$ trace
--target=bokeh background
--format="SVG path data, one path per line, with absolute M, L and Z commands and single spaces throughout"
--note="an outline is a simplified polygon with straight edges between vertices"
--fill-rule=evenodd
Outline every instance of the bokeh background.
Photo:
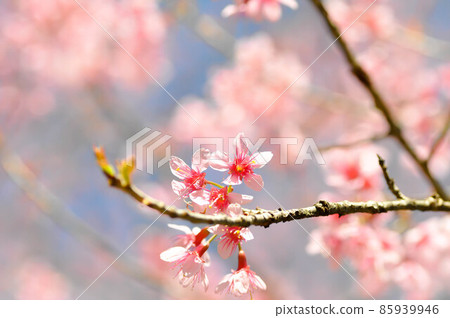
M 288 165 L 279 164 L 279 149 L 266 143 L 262 149 L 274 151 L 274 161 L 261 171 L 268 191 L 286 208 L 310 205 L 322 198 L 361 200 L 389 198 L 376 164 L 376 153 L 382 154 L 401 189 L 411 197 L 426 197 L 432 192 L 422 175 L 393 139 L 385 138 L 387 126 L 372 105 L 369 97 L 352 76 L 338 49 L 333 46 L 253 125 L 249 126 L 316 58 L 333 40 L 324 27 L 322 20 L 307 0 L 300 0 L 297 11 L 284 8 L 282 18 L 277 22 L 255 21 L 243 16 L 223 18 L 220 12 L 230 1 L 78 0 L 1 0 L 0 5 L 0 132 L 2 141 L 0 179 L 0 299 L 73 299 L 78 297 L 159 214 L 142 208 L 124 194 L 110 188 L 96 165 L 91 146 L 102 145 L 111 160 L 125 158 L 125 140 L 146 126 L 171 136 L 172 153 L 190 162 L 192 137 L 233 137 L 242 130 L 253 140 L 262 137 L 314 138 L 328 163 L 322 167 L 312 160 L 295 166 L 298 146 L 290 147 Z M 344 35 L 360 61 L 373 77 L 378 88 L 387 98 L 409 139 L 420 154 L 426 155 L 448 118 L 450 78 L 450 3 L 446 1 L 379 0 Z M 250 265 L 267 283 L 269 289 L 254 296 L 263 299 L 360 299 L 371 298 L 346 272 L 325 257 L 311 254 L 310 237 L 295 221 L 270 227 L 252 229 L 255 239 L 245 245 Z M 237 264 L 234 258 L 224 261 L 212 250 L 213 265 L 207 271 L 212 285 L 209 292 L 185 289 L 178 284 L 159 254 L 172 245 L 170 238 L 179 233 L 167 227 L 168 223 L 187 224 L 161 216 L 141 238 L 82 295 L 81 299 L 220 299 L 229 297 L 214 293 L 214 285 Z M 152 174 L 137 172 L 134 182 L 153 196 L 171 202 L 176 198 L 169 185 L 173 177 L 167 164 Z M 449 290 L 432 284 L 427 293 L 413 296 L 402 283 L 389 278 L 383 287 L 372 292 L 381 298 L 447 298 Z M 348 27 L 372 2 L 329 0 L 326 6 L 342 30 Z M 443 139 L 430 164 L 432 171 L 448 190 L 450 182 L 449 169 L 450 150 L 448 137 Z M 384 225 L 399 236 L 430 217 L 445 218 L 442 214 L 417 215 L 408 216 L 408 224 L 400 228 L 395 226 L 399 216 Z M 242 186 L 237 190 L 256 196 L 252 207 L 278 208 L 279 204 L 264 192 L 257 193 Z M 339 182 L 329 176 L 341 174 L 345 165 L 353 165 L 355 176 Z M 341 264 L 358 280 L 363 270 L 344 257 Z M 309 233 L 323 226 L 315 220 L 302 220 L 302 224 Z M 450 287 L 449 263 L 433 264 L 448 269 L 439 280 Z M 363 186 L 346 181 L 362 178 L 368 182 Z M 174 99 L 201 123 L 196 124 Z M 425 273 L 418 285 L 432 280 Z M 375 282 L 365 279 L 364 284 L 374 286 Z M 450 247 L 440 245 L 446 252 L 450 256 Z M 213 178 L 220 181 L 220 174 L 212 173 Z

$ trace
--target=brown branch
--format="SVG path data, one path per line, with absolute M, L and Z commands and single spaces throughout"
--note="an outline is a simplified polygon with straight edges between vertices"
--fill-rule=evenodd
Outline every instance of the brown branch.
M 389 189 L 394 195 L 397 199 L 402 200 L 408 200 L 409 198 L 404 195 L 400 190 L 395 183 L 395 182 L 390 176 L 388 173 L 387 168 L 385 164 L 385 160 L 379 155 L 376 156 L 378 156 L 379 164 L 383 172 L 384 177 Z
M 390 111 L 386 101 L 372 83 L 372 80 L 368 74 L 357 61 L 355 57 L 342 37 L 339 29 L 331 20 L 328 13 L 323 5 L 321 0 L 310 0 L 312 4 L 316 7 L 319 12 L 324 19 L 331 34 L 337 39 L 336 42 L 343 53 L 355 76 L 372 97 L 375 106 L 383 115 L 390 128 L 390 133 L 400 144 L 411 157 L 420 169 L 426 178 L 436 191 L 442 198 L 447 199 L 447 195 L 443 187 L 431 173 L 426 160 L 421 159 L 412 146 L 406 139 L 404 136 L 400 126 Z
M 130 171 L 127 171 L 125 176 L 120 174 L 124 172 L 122 168 L 126 165 L 126 161 L 119 162 L 119 175 L 117 175 L 114 169 L 108 162 L 102 148 L 96 148 L 95 151 L 97 157 L 98 163 L 109 182 L 110 186 L 118 189 L 129 195 L 138 202 L 172 218 L 177 218 L 186 220 L 192 223 L 221 224 L 231 226 L 249 227 L 250 226 L 262 226 L 267 227 L 272 224 L 288 222 L 294 220 L 338 214 L 340 216 L 355 213 L 361 213 L 363 212 L 373 214 L 384 213 L 390 211 L 408 210 L 427 211 L 445 211 L 450 212 L 450 201 L 445 201 L 438 196 L 420 200 L 406 198 L 401 200 L 375 202 L 377 201 L 357 202 L 344 201 L 338 202 L 329 202 L 322 200 L 310 207 L 287 210 L 280 209 L 276 210 L 254 209 L 243 209 L 244 215 L 237 217 L 231 217 L 224 214 L 218 215 L 208 215 L 191 211 L 187 209 L 180 209 L 151 197 L 132 184 L 130 177 Z

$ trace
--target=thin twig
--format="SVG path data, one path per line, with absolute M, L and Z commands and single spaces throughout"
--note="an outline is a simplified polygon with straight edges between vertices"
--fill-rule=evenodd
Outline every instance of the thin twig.
M 404 195 L 400 190 L 388 173 L 387 168 L 385 164 L 385 160 L 379 155 L 376 156 L 378 156 L 379 164 L 383 172 L 384 177 L 389 189 L 394 195 L 397 199 L 402 200 L 408 200 L 409 198 Z
M 316 7 L 319 12 L 324 19 L 330 32 L 337 40 L 337 44 L 343 53 L 355 76 L 372 97 L 375 106 L 383 115 L 390 128 L 390 134 L 395 138 L 414 161 L 421 170 L 426 178 L 440 196 L 444 199 L 448 198 L 446 193 L 443 187 L 435 177 L 431 174 L 426 160 L 422 160 L 411 145 L 404 136 L 401 128 L 392 114 L 387 104 L 382 96 L 373 84 L 371 78 L 358 62 L 341 35 L 341 33 L 337 26 L 332 22 L 327 11 L 323 5 L 321 0 L 310 0 L 312 4 Z

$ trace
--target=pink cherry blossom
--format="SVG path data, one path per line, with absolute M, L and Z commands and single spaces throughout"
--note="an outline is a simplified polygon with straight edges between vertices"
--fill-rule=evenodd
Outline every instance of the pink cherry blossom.
M 235 4 L 229 5 L 223 9 L 222 14 L 224 17 L 228 17 L 232 15 L 242 13 L 254 19 L 259 20 L 265 18 L 270 21 L 276 21 L 280 19 L 282 13 L 281 4 L 289 7 L 294 10 L 298 8 L 298 3 L 294 0 L 235 0 Z
M 180 158 L 172 155 L 170 162 L 170 168 L 173 174 L 177 177 L 182 180 L 182 182 L 174 180 L 172 182 L 172 188 L 174 192 L 178 195 L 183 197 L 187 197 L 190 193 L 194 191 L 202 188 L 206 186 L 205 175 L 207 174 L 202 171 L 207 169 L 209 163 L 208 162 L 209 151 L 205 149 L 200 149 L 194 153 L 192 161 L 192 166 L 190 167 Z
M 253 235 L 250 230 L 251 229 L 246 228 L 236 227 L 231 227 L 219 225 L 214 233 L 221 235 L 220 238 L 217 249 L 220 256 L 225 259 L 229 258 L 235 251 L 238 247 L 241 242 L 246 242 L 253 239 Z
M 252 294 L 256 289 L 264 290 L 266 289 L 266 285 L 262 279 L 252 271 L 250 270 L 250 266 L 247 265 L 245 253 L 241 250 L 239 253 L 239 260 L 238 269 L 230 274 L 227 274 L 218 285 L 216 288 L 216 293 L 221 293 L 226 292 L 238 297 L 242 296 L 248 293 Z
M 374 146 L 365 146 L 348 150 L 337 149 L 326 153 L 325 160 L 331 164 L 326 166 L 327 172 L 326 180 L 327 184 L 334 187 L 347 198 L 354 196 L 357 199 L 363 200 L 370 199 L 374 200 L 382 197 L 381 192 L 383 184 L 382 178 L 376 154 L 382 152 L 382 149 Z
M 249 195 L 244 195 L 233 192 L 228 192 L 229 187 L 226 187 L 219 189 L 213 187 L 209 190 L 204 189 L 195 191 L 190 194 L 190 199 L 196 204 L 195 211 L 200 212 L 204 211 L 209 214 L 223 213 L 227 213 L 230 204 L 234 204 L 243 205 L 248 203 L 252 201 L 253 197 Z M 236 209 L 236 206 L 233 206 L 233 209 Z
M 393 274 L 393 278 L 396 283 L 403 289 L 408 299 L 429 299 L 432 294 L 434 289 L 433 282 L 431 275 L 433 275 L 431 271 L 426 270 L 423 266 L 416 262 L 407 260 L 398 266 Z
M 408 258 L 420 263 L 424 267 L 433 273 L 433 277 L 439 277 L 447 279 L 450 279 L 450 270 L 448 267 L 450 260 L 450 218 L 449 216 L 431 218 L 408 230 L 405 234 L 404 242 Z
M 232 65 L 215 68 L 207 86 L 209 99 L 203 99 L 192 97 L 185 98 L 182 102 L 183 106 L 202 124 L 198 125 L 189 118 L 183 110 L 177 109 L 171 123 L 171 129 L 176 139 L 185 143 L 191 143 L 193 137 L 227 136 L 230 131 L 238 131 L 249 124 L 249 120 L 254 120 L 264 112 L 252 129 L 257 131 L 259 135 L 284 136 L 301 136 L 303 126 L 311 123 L 311 119 L 304 114 L 305 106 L 304 97 L 310 82 L 310 76 L 307 71 L 299 80 L 295 81 L 306 68 L 299 60 L 297 52 L 280 47 L 276 43 L 269 35 L 260 33 L 237 41 Z M 268 108 L 271 102 L 277 100 L 276 104 Z M 290 84 L 292 88 L 284 92 Z M 290 149 L 289 153 L 295 153 Z
M 225 153 L 216 152 L 211 157 L 210 166 L 214 169 L 220 171 L 227 171 L 230 175 L 222 182 L 228 185 L 236 185 L 241 184 L 243 179 L 247 186 L 254 190 L 259 191 L 264 187 L 264 183 L 262 177 L 252 171 L 257 168 L 261 168 L 271 160 L 273 156 L 272 152 L 267 151 L 259 153 L 259 152 L 250 155 L 249 153 L 248 143 L 244 137 L 244 133 L 239 133 L 234 140 L 235 152 L 234 158 L 232 159 Z
M 401 243 L 401 237 L 398 233 L 385 227 L 387 219 L 383 216 L 378 216 L 350 215 L 343 217 L 333 216 L 322 220 L 320 228 L 312 232 L 312 239 L 307 248 L 308 252 L 314 254 L 320 253 L 327 257 L 330 255 L 334 258 L 329 261 L 333 266 L 337 268 L 339 263 L 345 259 L 349 260 L 357 272 L 358 279 L 367 291 L 374 295 L 381 293 L 391 283 L 393 278 L 392 274 L 395 269 L 404 259 L 404 249 Z
M 204 269 L 204 266 L 209 266 L 209 259 L 207 258 L 205 253 L 209 246 L 208 244 L 205 245 L 201 244 L 193 250 L 190 250 L 184 247 L 177 246 L 169 249 L 161 253 L 160 257 L 162 261 L 173 263 L 173 266 L 178 268 L 177 276 L 183 287 L 187 287 L 190 285 L 194 288 L 196 284 L 200 284 L 204 287 L 205 291 L 208 290 L 209 282 Z
M 347 32 L 343 35 L 348 42 L 352 43 L 358 43 L 379 38 L 385 38 L 394 33 L 396 20 L 393 9 L 392 7 L 382 3 L 374 3 L 369 10 L 362 15 L 360 14 L 369 7 L 373 1 L 358 0 L 354 1 L 333 0 L 327 2 L 327 8 L 330 15 L 337 25 L 343 30 L 348 28 L 353 23 L 355 24 L 355 28 L 349 28 Z

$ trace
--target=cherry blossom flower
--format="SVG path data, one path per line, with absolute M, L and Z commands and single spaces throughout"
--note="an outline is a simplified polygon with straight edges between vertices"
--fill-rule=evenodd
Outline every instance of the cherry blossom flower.
M 341 262 L 344 258 L 348 259 L 357 271 L 359 280 L 366 290 L 373 294 L 378 294 L 384 290 L 391 282 L 393 278 L 392 274 L 395 269 L 404 260 L 404 249 L 401 243 L 400 234 L 385 227 L 387 219 L 383 216 L 370 216 L 350 215 L 345 217 L 331 216 L 321 221 L 321 226 L 311 233 L 312 239 L 307 247 L 307 251 L 312 254 L 323 254 L 325 257 L 330 255 L 334 258 L 330 262 L 334 267 L 338 266 L 337 262 Z
M 172 188 L 174 192 L 178 195 L 183 197 L 187 197 L 190 193 L 194 191 L 202 188 L 206 186 L 205 175 L 207 174 L 202 171 L 207 169 L 208 165 L 208 161 L 209 151 L 205 149 L 199 149 L 194 153 L 192 161 L 192 166 L 190 167 L 180 158 L 172 155 L 170 162 L 170 168 L 173 174 L 177 177 L 182 180 L 182 182 L 174 180 L 172 182 Z
M 218 244 L 217 250 L 220 256 L 225 259 L 229 258 L 235 251 L 238 247 L 241 242 L 246 242 L 253 239 L 253 235 L 250 230 L 251 229 L 239 227 L 231 227 L 220 225 L 216 229 L 214 233 L 220 235 L 220 241 Z
M 230 274 L 227 274 L 218 285 L 216 288 L 216 293 L 221 293 L 226 292 L 238 297 L 242 296 L 248 293 L 251 295 L 256 289 L 266 290 L 266 285 L 262 279 L 252 271 L 251 272 L 250 267 L 247 263 L 245 254 L 243 250 L 239 251 L 238 264 L 238 269 Z
M 220 225 L 216 225 L 208 228 L 209 232 L 220 236 L 220 241 L 218 245 L 218 252 L 221 257 L 225 259 L 231 256 L 239 245 L 240 243 L 245 242 L 254 238 L 249 228 L 235 227 L 231 227 Z M 238 216 L 242 214 L 242 207 L 238 204 L 234 203 L 229 205 L 226 214 L 227 214 L 233 217 Z
M 376 154 L 382 152 L 381 148 L 373 146 L 367 146 L 349 150 L 336 149 L 326 153 L 326 157 L 331 159 L 329 160 L 330 164 L 326 167 L 328 171 L 326 179 L 327 184 L 336 188 L 339 192 L 343 193 L 345 197 L 354 196 L 358 199 L 381 199 L 382 179 L 379 166 L 377 159 Z
M 349 28 L 347 32 L 343 35 L 349 43 L 358 43 L 379 38 L 386 38 L 394 33 L 396 20 L 393 12 L 393 8 L 381 3 L 376 3 L 363 15 L 360 14 L 369 7 L 373 1 L 360 0 L 352 1 L 332 0 L 327 2 L 327 9 L 334 22 L 343 30 L 348 28 L 353 23 L 357 24 L 355 28 Z
M 236 0 L 235 4 L 229 5 L 224 8 L 222 12 L 222 16 L 227 17 L 237 14 L 242 13 L 254 19 L 259 20 L 265 18 L 270 21 L 276 21 L 280 19 L 282 12 L 281 8 L 281 4 L 285 5 L 294 10 L 298 8 L 298 3 L 294 0 Z
M 195 191 L 190 194 L 190 199 L 196 204 L 195 211 L 200 212 L 204 212 L 209 214 L 224 213 L 228 211 L 230 204 L 236 204 L 243 205 L 248 203 L 252 201 L 253 197 L 249 195 L 243 195 L 233 192 L 228 192 L 230 188 L 226 187 L 219 189 L 213 187 L 209 190 L 204 189 Z M 236 206 L 233 206 L 233 209 L 236 209 Z
M 21 63 L 19 72 L 26 72 L 39 80 L 50 81 L 71 87 L 105 83 L 112 80 L 124 83 L 133 88 L 141 88 L 151 80 L 130 58 L 123 54 L 122 47 L 111 44 L 111 39 L 104 36 L 104 32 L 76 3 L 59 0 L 47 0 L 45 7 L 41 1 L 33 0 L 8 1 L 4 6 L 9 14 L 4 17 L 0 23 L 0 27 L 4 32 L 4 37 L 10 54 L 18 54 L 18 61 L 25 59 L 31 63 Z M 108 29 L 130 54 L 143 64 L 143 67 L 153 74 L 159 73 L 165 62 L 162 45 L 166 35 L 166 23 L 155 1 L 132 0 L 128 2 L 92 0 L 84 4 L 87 11 L 92 12 L 97 20 Z
M 178 268 L 177 276 L 183 287 L 187 287 L 190 285 L 194 288 L 196 284 L 201 284 L 206 292 L 210 283 L 209 282 L 204 269 L 204 266 L 209 266 L 209 260 L 205 253 L 209 247 L 209 244 L 200 244 L 193 250 L 178 246 L 170 248 L 160 254 L 160 259 L 166 262 L 173 263 L 173 266 Z
M 433 281 L 431 277 L 432 273 L 424 268 L 423 266 L 416 262 L 407 260 L 398 266 L 395 270 L 393 277 L 394 281 L 403 289 L 406 294 L 406 298 L 411 299 L 429 299 L 433 292 L 434 287 L 433 285 Z
M 447 266 L 450 261 L 450 217 L 446 216 L 447 217 L 431 218 L 408 230 L 405 234 L 404 242 L 408 258 L 417 262 L 429 270 L 433 272 L 433 276 L 444 278 L 442 277 L 450 278 L 450 271 Z
M 241 184 L 243 179 L 247 186 L 254 190 L 259 191 L 264 187 L 264 183 L 262 177 L 252 171 L 257 168 L 261 168 L 271 160 L 273 156 L 272 152 L 268 151 L 259 153 L 259 152 L 249 155 L 248 141 L 244 137 L 244 133 L 239 133 L 234 140 L 235 151 L 235 155 L 232 160 L 226 153 L 216 152 L 211 156 L 210 165 L 213 169 L 220 171 L 227 171 L 230 175 L 222 182 L 228 185 L 236 185 Z

